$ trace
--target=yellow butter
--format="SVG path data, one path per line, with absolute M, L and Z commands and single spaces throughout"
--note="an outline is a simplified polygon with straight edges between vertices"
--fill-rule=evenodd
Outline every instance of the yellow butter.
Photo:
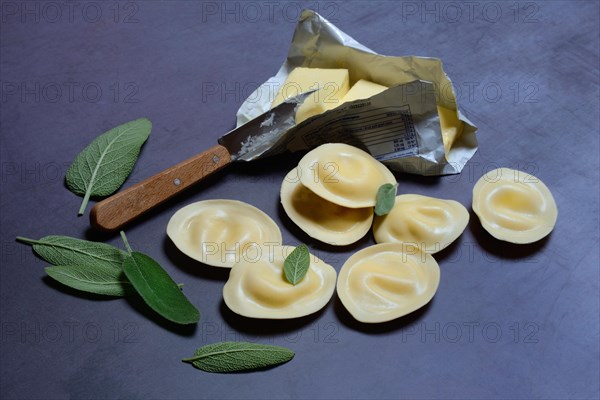
M 287 174 L 282 183 L 280 195 L 283 208 L 292 221 L 311 237 L 326 243 L 339 246 L 351 244 L 362 238 L 370 229 L 374 214 L 372 207 L 362 208 L 347 208 L 330 202 L 320 197 L 300 183 L 298 167 Z
M 331 298 L 335 289 L 336 272 L 333 267 L 314 256 L 310 255 L 310 265 L 308 271 L 302 280 L 295 285 L 288 282 L 285 277 L 283 271 L 285 258 L 295 249 L 290 246 L 275 246 L 264 250 L 261 258 L 257 260 L 245 260 L 236 264 L 232 269 L 228 280 L 223 288 L 223 297 L 226 305 L 235 313 L 246 317 L 270 319 L 284 319 L 300 317 L 311 314 L 319 310 L 327 304 Z
M 378 94 L 382 92 L 388 88 L 388 87 L 372 82 L 363 79 L 359 79 L 350 89 L 346 95 L 342 98 L 342 103 L 363 99 L 369 98 Z
M 451 148 L 455 141 L 461 134 L 464 126 L 464 123 L 458 119 L 457 112 L 454 110 L 448 109 L 439 105 L 437 108 L 439 116 L 442 135 L 444 146 L 445 154 L 448 155 Z
M 522 171 L 505 168 L 499 168 L 483 175 L 474 186 L 472 208 L 477 215 L 484 229 L 497 239 L 519 244 L 531 243 L 539 240 L 548 235 L 553 229 L 556 223 L 558 213 L 555 201 L 549 189 L 539 178 Z
M 343 305 L 356 320 L 367 323 L 376 323 L 389 321 L 410 313 L 420 308 L 429 302 L 437 290 L 440 279 L 440 270 L 438 265 L 431 255 L 424 253 L 413 247 L 398 243 L 386 243 L 368 247 L 354 254 L 345 262 L 340 271 L 337 284 L 337 293 Z
M 375 218 L 373 229 L 374 236 L 377 243 L 404 243 L 413 245 L 426 253 L 433 254 L 445 248 L 462 234 L 469 221 L 469 213 L 463 205 L 453 200 L 447 200 L 413 194 L 397 195 L 393 209 L 387 215 Z
M 212 266 L 230 268 L 236 263 L 244 259 L 254 259 L 261 246 L 282 244 L 282 235 L 276 223 L 266 214 L 257 208 L 241 201 L 218 199 L 220 200 L 207 200 L 193 203 L 178 210 L 171 218 L 167 226 L 167 234 L 179 250 L 193 259 Z
M 296 116 L 296 122 L 297 124 L 311 117 L 332 109 L 342 104 L 342 99 L 349 90 L 349 74 L 347 69 L 329 69 L 297 67 L 290 74 L 276 95 L 272 104 L 273 108 L 288 99 L 310 90 L 320 88 L 320 89 L 307 98 L 297 111 Z

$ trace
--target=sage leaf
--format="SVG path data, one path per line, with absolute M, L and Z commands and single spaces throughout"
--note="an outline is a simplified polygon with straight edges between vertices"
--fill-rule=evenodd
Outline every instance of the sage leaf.
M 308 248 L 305 244 L 301 244 L 292 251 L 286 258 L 284 262 L 284 274 L 286 278 L 291 284 L 295 285 L 303 279 L 309 269 L 310 263 L 310 254 Z
M 73 193 L 84 196 L 78 215 L 83 214 L 91 196 L 107 196 L 119 189 L 131 172 L 139 154 L 141 147 L 149 136 L 152 126 L 148 119 L 142 118 L 118 126 L 102 134 L 92 141 L 82 152 L 78 154 L 66 173 L 66 185 Z
M 64 266 L 60 265 L 45 268 L 46 273 L 55 280 L 65 285 L 78 290 L 96 294 L 112 296 L 127 296 L 136 292 L 122 271 L 116 269 L 90 268 L 86 266 L 74 265 L 70 265 Z
M 35 240 L 17 236 L 16 240 L 28 244 L 32 245 L 34 251 L 43 259 L 53 265 L 75 265 L 97 269 L 101 268 L 121 272 L 121 265 L 128 254 L 113 246 L 107 244 L 96 242 L 83 240 L 65 236 L 52 235 Z
M 196 350 L 193 357 L 183 359 L 182 361 L 191 363 L 195 367 L 204 371 L 218 373 L 226 373 L 246 371 L 269 367 L 281 364 L 290 361 L 296 353 L 286 348 L 278 346 L 244 342 L 221 342 L 204 346 Z
M 190 324 L 198 322 L 200 318 L 200 313 L 188 300 L 182 292 L 181 289 L 158 263 L 150 257 L 142 253 L 132 251 L 123 232 L 121 232 L 124 241 L 129 253 L 123 261 L 122 268 L 128 279 L 138 293 L 151 308 L 166 319 L 179 324 Z
M 378 216 L 383 216 L 388 214 L 392 209 L 395 203 L 396 193 L 396 189 L 397 185 L 387 183 L 380 186 L 376 195 L 376 203 L 374 212 Z

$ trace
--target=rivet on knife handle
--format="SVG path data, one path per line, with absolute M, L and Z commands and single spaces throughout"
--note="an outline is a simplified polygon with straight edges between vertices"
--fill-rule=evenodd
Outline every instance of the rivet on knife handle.
M 91 211 L 90 216 L 91 223 L 94 227 L 107 231 L 114 231 L 199 181 L 231 163 L 231 157 L 227 149 L 219 144 L 204 152 L 188 159 L 160 173 L 122 191 L 96 204 Z

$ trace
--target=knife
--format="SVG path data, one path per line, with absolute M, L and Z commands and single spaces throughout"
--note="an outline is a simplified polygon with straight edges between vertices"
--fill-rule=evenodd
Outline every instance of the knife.
M 93 227 L 105 231 L 115 231 L 155 207 L 191 186 L 236 161 L 250 161 L 286 150 L 281 144 L 287 130 L 295 125 L 295 113 L 297 108 L 315 89 L 289 99 L 219 138 L 217 145 L 116 194 L 97 203 L 90 212 L 90 221 Z

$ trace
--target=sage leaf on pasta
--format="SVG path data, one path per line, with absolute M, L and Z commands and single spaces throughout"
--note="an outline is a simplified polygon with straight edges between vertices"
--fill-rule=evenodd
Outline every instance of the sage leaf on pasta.
M 284 274 L 286 278 L 291 284 L 295 285 L 303 279 L 307 272 L 310 266 L 310 254 L 308 248 L 305 244 L 301 244 L 292 251 L 286 258 L 284 262 Z
M 383 216 L 388 214 L 392 209 L 395 203 L 396 191 L 397 185 L 387 183 L 380 186 L 376 195 L 376 203 L 374 212 L 378 216 Z

